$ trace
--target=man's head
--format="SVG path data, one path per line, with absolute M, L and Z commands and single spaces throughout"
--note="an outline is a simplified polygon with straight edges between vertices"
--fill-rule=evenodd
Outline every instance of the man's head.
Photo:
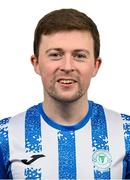
M 43 17 L 39 22 L 37 26 L 35 31 L 34 44 L 34 54 L 31 58 L 31 61 L 34 67 L 36 73 L 40 75 L 43 83 L 44 91 L 44 100 L 48 101 L 48 99 L 54 99 L 61 102 L 73 102 L 77 100 L 84 100 L 84 97 L 86 97 L 90 82 L 92 77 L 96 76 L 101 63 L 99 55 L 100 43 L 99 38 L 99 34 L 95 24 L 91 19 L 84 14 L 76 10 L 70 9 L 60 9 L 52 12 Z
M 100 39 L 98 30 L 96 26 L 96 25 L 91 18 L 90 18 L 85 14 L 74 9 L 59 9 L 61 10 L 56 10 L 51 12 L 46 15 L 39 21 L 35 30 L 34 41 L 34 53 L 37 58 L 39 55 L 39 47 L 41 40 L 42 35 L 49 35 L 58 32 L 75 30 L 86 31 L 90 32 L 90 33 L 92 36 L 94 43 L 94 55 L 95 59 L 98 58 L 100 51 Z

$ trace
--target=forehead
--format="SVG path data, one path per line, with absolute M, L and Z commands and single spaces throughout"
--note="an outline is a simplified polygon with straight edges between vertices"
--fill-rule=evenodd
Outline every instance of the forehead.
M 92 48 L 93 50 L 93 39 L 91 33 L 86 31 L 81 31 L 76 30 L 72 31 L 67 31 L 59 32 L 48 35 L 42 35 L 41 39 L 40 48 L 48 49 L 49 48 L 55 48 L 72 49 L 80 49 L 85 48 L 90 49 Z

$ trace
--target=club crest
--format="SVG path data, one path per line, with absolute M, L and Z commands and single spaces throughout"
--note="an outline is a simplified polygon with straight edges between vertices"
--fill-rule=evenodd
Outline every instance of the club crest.
M 109 152 L 105 150 L 98 150 L 93 153 L 92 158 L 94 165 L 95 169 L 99 170 L 100 171 L 108 171 L 111 166 L 112 160 L 112 158 Z

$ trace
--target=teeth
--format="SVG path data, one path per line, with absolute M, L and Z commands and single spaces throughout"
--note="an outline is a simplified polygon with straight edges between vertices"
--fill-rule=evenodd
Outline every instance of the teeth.
M 60 80 L 59 82 L 63 84 L 70 84 L 75 82 L 72 80 Z

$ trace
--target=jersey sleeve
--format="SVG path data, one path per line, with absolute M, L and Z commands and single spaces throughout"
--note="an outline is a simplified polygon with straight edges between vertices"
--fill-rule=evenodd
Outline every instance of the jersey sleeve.
M 8 153 L 7 152 L 9 151 L 8 140 L 8 123 L 10 118 L 6 118 L 1 120 L 0 121 L 0 179 L 8 179 L 7 172 L 7 166 L 6 168 L 7 162 L 7 158 L 8 160 L 7 155 Z
M 4 163 L 3 156 L 1 149 L 1 146 L 0 148 L 0 179 L 7 179 L 7 175 Z
M 130 179 L 130 154 L 127 154 L 126 161 L 127 166 L 126 170 L 126 174 L 125 179 Z

